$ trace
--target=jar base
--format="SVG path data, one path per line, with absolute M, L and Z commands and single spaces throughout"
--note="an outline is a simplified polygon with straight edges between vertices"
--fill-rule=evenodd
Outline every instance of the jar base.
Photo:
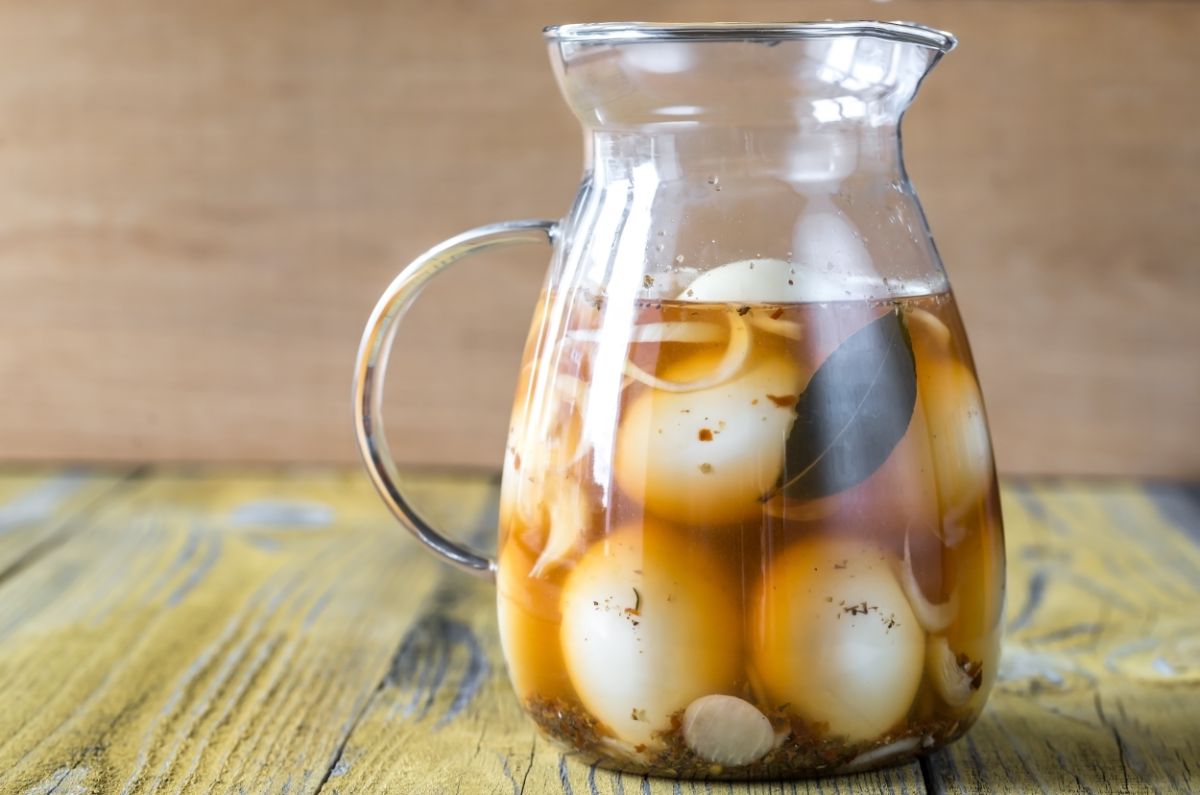
M 579 763 L 614 772 L 676 780 L 745 781 L 775 781 L 809 779 L 872 771 L 902 765 L 940 749 L 964 734 L 973 722 L 974 717 L 928 719 L 910 724 L 903 729 L 869 742 L 848 743 L 841 738 L 826 736 L 794 721 L 790 727 L 781 729 L 776 747 L 751 764 L 736 766 L 719 765 L 694 753 L 685 742 L 677 719 L 669 730 L 659 733 L 653 747 L 631 745 L 605 735 L 597 722 L 580 707 L 557 699 L 532 698 L 526 708 L 541 734 Z

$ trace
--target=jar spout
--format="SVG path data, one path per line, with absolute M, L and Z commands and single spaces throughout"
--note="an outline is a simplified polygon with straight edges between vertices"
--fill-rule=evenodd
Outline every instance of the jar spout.
M 560 26 L 546 31 L 555 72 L 569 105 L 585 126 L 595 129 L 635 129 L 650 126 L 712 125 L 750 127 L 793 126 L 807 127 L 843 123 L 883 126 L 896 125 L 931 67 L 957 44 L 952 34 L 909 23 L 859 22 L 830 23 L 663 25 L 612 23 Z

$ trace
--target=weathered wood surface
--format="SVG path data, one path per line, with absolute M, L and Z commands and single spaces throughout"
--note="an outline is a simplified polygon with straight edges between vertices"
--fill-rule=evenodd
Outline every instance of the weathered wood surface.
M 111 470 L 107 472 L 87 472 L 80 470 L 65 470 L 46 467 L 0 477 L 0 580 L 20 567 L 27 565 L 63 538 L 85 510 L 133 476 L 133 470 Z
M 490 586 L 439 566 L 398 532 L 356 472 L 177 472 L 103 475 L 47 473 L 0 475 L 0 517 L 21 516 L 21 537 L 0 532 L 0 560 L 23 561 L 0 574 L 0 793 L 268 792 L 525 793 L 1074 792 L 1191 792 L 1200 782 L 1200 490 L 1178 486 L 1076 481 L 1009 483 L 1004 491 L 1010 558 L 1007 641 L 1000 682 L 983 718 L 965 739 L 921 763 L 879 773 L 811 782 L 733 786 L 666 782 L 612 774 L 577 764 L 534 735 L 508 688 L 498 647 Z M 414 483 L 431 516 L 486 544 L 494 523 L 494 485 L 488 476 L 425 476 Z

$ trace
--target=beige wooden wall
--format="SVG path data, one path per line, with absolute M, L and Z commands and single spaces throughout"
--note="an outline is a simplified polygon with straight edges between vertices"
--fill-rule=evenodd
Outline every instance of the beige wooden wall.
M 688 19 L 909 18 L 954 30 L 962 44 L 930 78 L 906 125 L 907 157 L 971 328 L 1003 470 L 1196 476 L 1200 467 L 1200 3 L 1048 0 L 848 2 L 487 2 L 483 0 L 275 2 L 113 0 L 1 1 L 0 28 L 0 459 L 351 460 L 349 381 L 357 335 L 376 294 L 409 256 L 459 229 L 500 218 L 561 215 L 571 198 L 580 168 L 579 137 L 553 86 L 538 29 L 551 22 L 612 18 Z M 532 249 L 449 276 L 405 329 L 391 401 L 392 428 L 407 461 L 497 464 L 520 341 L 547 257 Z

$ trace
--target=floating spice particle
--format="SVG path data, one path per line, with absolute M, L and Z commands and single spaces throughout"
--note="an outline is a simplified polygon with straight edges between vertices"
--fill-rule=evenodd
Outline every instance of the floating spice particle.
M 737 312 L 739 316 L 744 316 L 750 312 L 750 307 L 745 305 L 738 307 Z
M 708 442 L 713 440 L 713 432 L 707 428 L 703 428 L 699 430 L 698 437 L 700 442 Z
M 844 559 L 833 565 L 833 568 L 838 570 L 842 569 L 846 569 L 848 564 L 848 560 Z
M 654 286 L 655 281 L 653 276 L 649 274 L 645 274 L 643 278 L 643 283 L 644 287 L 648 289 Z
M 782 316 L 784 311 L 782 307 L 776 309 L 770 316 L 771 319 L 778 319 Z
M 787 283 L 790 286 L 794 285 L 794 280 L 788 278 Z
M 784 395 L 780 396 L 768 394 L 765 396 L 774 403 L 777 407 L 784 408 L 790 408 L 795 406 L 798 401 L 798 397 L 795 395 Z
M 514 471 L 519 471 L 521 467 L 521 457 L 519 453 L 514 453 L 513 459 L 513 463 Z
M 843 609 L 843 612 L 849 613 L 853 615 L 867 614 L 873 608 L 869 607 L 865 601 L 848 606 Z
M 709 463 L 705 462 L 700 464 L 699 468 L 702 473 L 707 474 L 712 472 L 714 467 Z

